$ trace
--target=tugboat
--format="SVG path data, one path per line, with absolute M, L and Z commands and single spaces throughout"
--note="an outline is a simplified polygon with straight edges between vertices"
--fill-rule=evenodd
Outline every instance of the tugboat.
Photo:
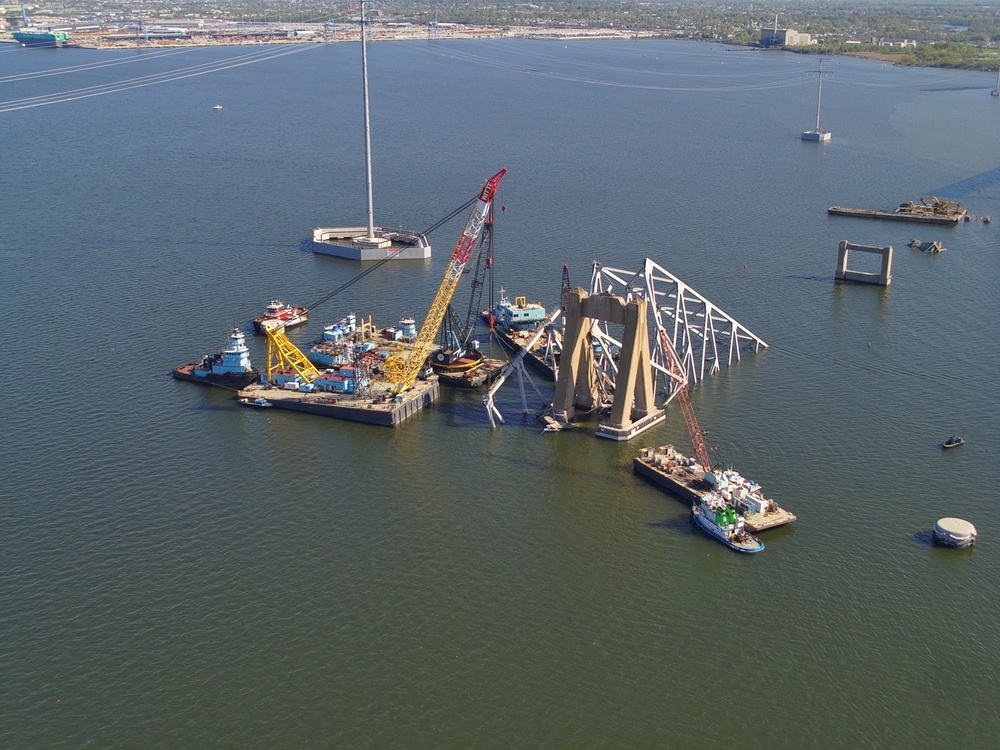
M 708 535 L 735 551 L 747 554 L 753 554 L 764 550 L 764 544 L 758 539 L 745 530 L 743 518 L 738 515 L 733 507 L 726 503 L 718 493 L 710 492 L 697 499 L 692 506 L 692 519 L 695 525 Z
M 958 434 L 953 434 L 943 442 L 942 441 L 941 448 L 943 449 L 947 449 L 959 446 L 964 444 L 964 439 L 957 435 Z
M 271 402 L 262 397 L 251 398 L 247 397 L 242 397 L 238 399 L 239 403 L 250 407 L 259 408 L 269 408 L 273 406 Z
M 308 308 L 286 305 L 282 300 L 271 300 L 268 304 L 264 316 L 254 319 L 254 330 L 257 335 L 264 335 L 266 327 L 280 332 L 286 329 L 306 323 L 308 319 Z
M 245 342 L 245 336 L 238 328 L 234 328 L 229 337 L 230 345 L 225 349 L 217 352 L 213 355 L 205 356 L 200 363 L 190 363 L 182 365 L 173 371 L 173 378 L 204 384 L 236 389 L 245 388 L 259 379 L 259 372 L 251 366 L 248 349 Z

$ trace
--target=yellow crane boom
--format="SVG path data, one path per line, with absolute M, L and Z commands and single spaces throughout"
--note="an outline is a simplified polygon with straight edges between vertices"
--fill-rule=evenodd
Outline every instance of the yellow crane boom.
M 390 356 L 385 363 L 386 378 L 392 385 L 394 393 L 404 392 L 413 385 L 425 361 L 434 348 L 436 336 L 446 314 L 450 302 L 488 214 L 499 183 L 507 170 L 503 168 L 486 182 L 473 206 L 457 245 L 445 271 L 444 278 L 414 343 L 405 355 Z
M 267 378 L 269 383 L 273 383 L 273 371 L 278 368 L 290 368 L 295 370 L 305 383 L 311 383 L 321 374 L 318 370 L 306 357 L 288 338 L 284 333 L 269 326 L 265 326 L 265 331 L 267 338 Z

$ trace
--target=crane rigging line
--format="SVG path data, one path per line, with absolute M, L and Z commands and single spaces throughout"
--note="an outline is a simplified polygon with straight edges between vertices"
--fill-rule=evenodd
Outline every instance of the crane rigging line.
M 107 84 L 96 85 L 58 93 L 0 102 L 0 113 L 15 111 L 126 91 L 132 89 L 189 78 L 270 60 L 314 48 L 321 45 L 297 45 L 292 49 L 285 49 L 276 53 L 272 51 L 250 53 L 236 58 L 191 66 L 177 70 L 143 76 Z
M 311 312 L 317 307 L 355 284 L 394 258 L 400 252 L 411 243 L 407 243 L 353 277 L 306 308 L 307 312 Z M 424 231 L 421 235 L 427 235 L 446 223 L 465 210 L 469 208 L 478 200 L 478 196 L 469 200 Z
M 134 57 L 118 60 L 93 62 L 40 71 L 0 76 L 0 83 L 7 83 L 66 74 L 82 72 L 128 64 L 132 64 L 191 52 L 196 48 L 184 48 L 152 52 L 138 57 Z

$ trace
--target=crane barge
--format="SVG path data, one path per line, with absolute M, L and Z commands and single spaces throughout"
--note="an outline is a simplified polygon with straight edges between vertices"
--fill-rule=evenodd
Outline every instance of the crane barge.
M 437 377 L 417 380 L 433 347 L 436 334 L 489 212 L 498 185 L 507 169 L 503 169 L 488 180 L 473 203 L 471 211 L 424 324 L 411 346 L 400 342 L 387 342 L 393 348 L 384 362 L 376 357 L 321 371 L 276 327 L 266 327 L 268 361 L 265 380 L 260 385 L 248 387 L 237 394 L 241 398 L 265 398 L 273 407 L 386 426 L 395 426 L 436 400 L 441 392 Z
M 712 501 L 731 506 L 741 517 L 742 522 L 738 525 L 753 533 L 783 525 L 798 520 L 796 516 L 762 494 L 760 485 L 730 469 L 724 470 L 713 468 L 704 440 L 704 436 L 691 403 L 687 388 L 687 374 L 665 331 L 659 329 L 659 340 L 667 362 L 667 372 L 675 385 L 674 393 L 679 403 L 692 445 L 693 457 L 684 456 L 671 445 L 644 449 L 633 460 L 634 472 L 660 486 L 681 499 L 697 505 L 708 496 Z

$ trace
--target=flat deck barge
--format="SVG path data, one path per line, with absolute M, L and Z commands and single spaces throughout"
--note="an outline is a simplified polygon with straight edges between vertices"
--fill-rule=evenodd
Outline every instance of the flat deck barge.
M 440 397 L 440 387 L 436 376 L 425 380 L 417 381 L 411 389 L 396 397 L 362 397 L 355 394 L 340 394 L 324 392 L 305 392 L 270 387 L 263 385 L 254 385 L 238 392 L 238 397 L 251 399 L 264 398 L 276 409 L 283 409 L 375 425 L 395 427 L 425 407 L 432 405 Z
M 633 460 L 634 473 L 665 489 L 670 493 L 689 504 L 693 503 L 713 489 L 703 478 L 704 471 L 696 464 L 691 465 L 686 457 L 675 451 L 672 445 L 644 449 Z M 746 512 L 742 513 L 747 530 L 754 533 L 784 525 L 797 520 L 797 516 L 782 508 L 772 501 L 765 501 L 768 507 L 767 511 L 754 513 Z
M 960 207 L 938 208 L 921 204 L 905 203 L 893 211 L 854 208 L 841 206 L 833 206 L 828 209 L 828 214 L 841 216 L 921 223 L 949 226 L 955 226 L 967 213 L 966 209 Z
M 494 334 L 509 357 L 513 357 L 522 350 L 533 334 L 534 330 L 522 331 L 504 331 L 495 327 Z M 552 382 L 556 381 L 556 375 L 552 368 L 544 361 L 544 345 L 539 342 L 527 352 L 523 359 L 532 370 L 546 380 Z

